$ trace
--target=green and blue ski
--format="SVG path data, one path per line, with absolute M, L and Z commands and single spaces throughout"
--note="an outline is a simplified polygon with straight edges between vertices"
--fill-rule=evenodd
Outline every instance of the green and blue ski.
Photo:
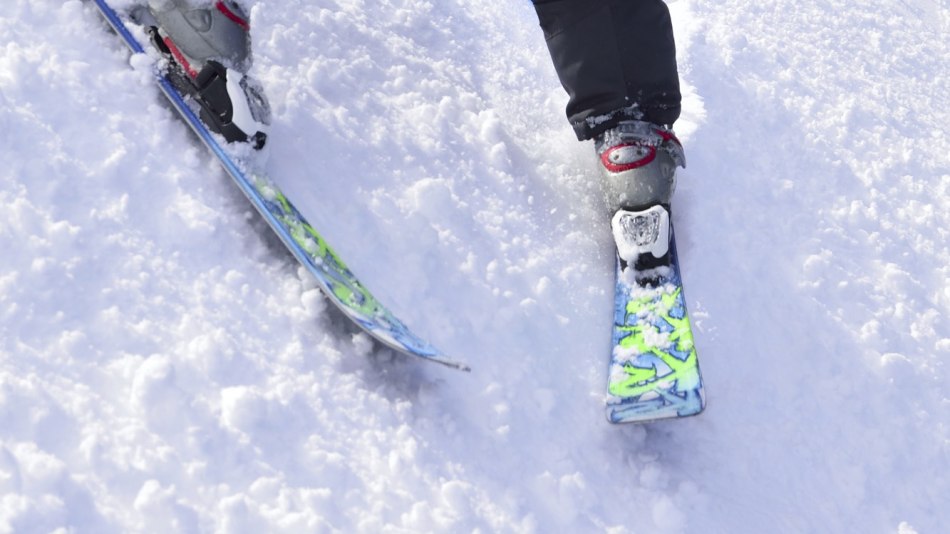
M 640 212 L 619 211 L 613 221 L 617 243 L 615 306 L 611 356 L 608 373 L 607 417 L 611 423 L 642 422 L 695 415 L 704 410 L 705 400 L 703 386 L 691 323 L 686 305 L 672 225 L 667 207 L 656 206 Z
M 262 173 L 248 170 L 223 137 L 212 132 L 199 116 L 205 112 L 177 88 L 172 78 L 173 74 L 156 70 L 156 80 L 161 90 L 183 119 L 220 162 L 224 169 L 286 247 L 314 277 L 325 294 L 342 312 L 380 343 L 402 353 L 463 370 L 469 370 L 468 366 L 449 357 L 415 334 L 374 297 L 359 281 L 316 230 L 305 219 L 271 179 Z M 92 0 L 109 24 L 134 54 L 145 54 L 141 39 L 145 40 L 146 30 L 134 24 L 127 13 L 119 13 L 103 0 Z

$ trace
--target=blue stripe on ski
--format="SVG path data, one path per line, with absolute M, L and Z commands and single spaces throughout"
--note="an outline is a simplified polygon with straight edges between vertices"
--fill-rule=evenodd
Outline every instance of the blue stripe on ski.
M 410 330 L 386 308 L 381 305 L 361 284 L 272 181 L 263 175 L 253 174 L 249 177 L 237 164 L 194 112 L 167 77 L 156 72 L 156 79 L 162 91 L 193 130 L 219 160 L 226 171 L 296 259 L 316 278 L 327 297 L 352 320 L 378 341 L 400 352 L 440 363 L 460 370 L 469 370 L 468 365 L 449 358 Z M 119 16 L 104 0 L 92 0 L 112 27 L 135 53 L 145 53 L 144 49 Z

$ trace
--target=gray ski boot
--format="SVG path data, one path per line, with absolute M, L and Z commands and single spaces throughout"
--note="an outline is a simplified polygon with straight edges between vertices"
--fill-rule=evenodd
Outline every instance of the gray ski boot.
M 250 39 L 248 17 L 236 3 L 230 0 L 220 0 L 195 6 L 193 0 L 148 0 L 148 10 L 139 16 L 140 22 L 148 28 L 154 45 L 180 69 L 180 73 L 170 72 L 168 76 L 180 91 L 195 98 L 201 108 L 200 117 L 211 130 L 224 136 L 228 142 L 250 142 L 256 149 L 264 146 L 270 118 L 270 108 L 260 85 L 246 74 L 251 66 Z
M 595 140 L 595 148 L 599 156 L 604 178 L 604 192 L 606 204 L 613 214 L 611 225 L 619 257 L 624 267 L 631 265 L 640 272 L 668 264 L 671 229 L 670 205 L 676 182 L 675 171 L 678 166 L 685 167 L 685 156 L 682 146 L 671 130 L 654 124 L 642 121 L 624 121 Z
M 185 0 L 148 0 L 149 8 L 165 38 L 171 41 L 175 50 L 183 56 L 183 66 L 186 70 L 191 69 L 199 70 L 208 60 L 215 60 L 231 68 L 246 73 L 250 67 L 249 19 L 237 3 L 222 0 L 200 7 L 192 7 L 196 2 Z

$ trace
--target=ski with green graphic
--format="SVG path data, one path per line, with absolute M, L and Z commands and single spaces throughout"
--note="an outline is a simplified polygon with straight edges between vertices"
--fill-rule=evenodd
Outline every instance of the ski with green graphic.
M 672 225 L 668 207 L 657 205 L 642 211 L 618 211 L 611 224 L 617 245 L 615 307 L 611 355 L 608 376 L 607 417 L 613 423 L 642 422 L 695 415 L 704 410 L 705 400 L 703 386 L 690 318 L 686 305 Z
M 470 369 L 463 363 L 450 358 L 413 332 L 374 297 L 359 281 L 316 230 L 311 226 L 271 179 L 256 170 L 240 155 L 247 153 L 247 144 L 256 149 L 269 141 L 266 134 L 269 119 L 267 105 L 259 86 L 242 71 L 215 61 L 198 62 L 186 54 L 183 42 L 175 42 L 160 25 L 162 20 L 173 20 L 181 28 L 187 19 L 175 19 L 175 11 L 156 11 L 139 4 L 127 11 L 116 11 L 104 0 L 93 0 L 94 4 L 133 53 L 164 57 L 165 69 L 156 68 L 155 78 L 159 88 L 175 109 L 217 159 L 236 184 L 287 248 L 313 276 L 330 301 L 355 323 L 382 344 L 402 353 L 463 370 Z M 218 21 L 200 29 L 230 32 L 228 39 L 240 42 L 247 30 L 247 21 L 235 3 L 219 0 L 208 6 L 205 19 Z M 151 43 L 148 51 L 142 43 Z

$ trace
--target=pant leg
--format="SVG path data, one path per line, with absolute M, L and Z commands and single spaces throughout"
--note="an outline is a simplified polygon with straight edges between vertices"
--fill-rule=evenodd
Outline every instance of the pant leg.
M 589 139 L 616 125 L 621 120 L 635 118 L 671 126 L 679 116 L 681 99 L 672 26 L 668 8 L 662 0 L 533 0 L 558 75 L 570 98 L 567 108 L 567 116 L 579 140 Z

